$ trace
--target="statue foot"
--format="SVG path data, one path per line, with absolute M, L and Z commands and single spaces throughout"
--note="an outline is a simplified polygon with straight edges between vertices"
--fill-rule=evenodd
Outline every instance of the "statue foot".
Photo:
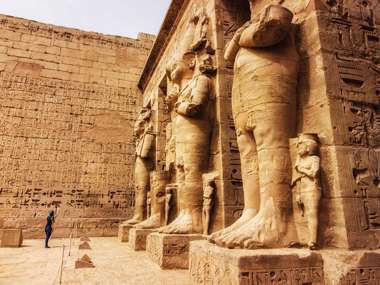
M 185 213 L 183 212 L 179 214 L 179 215 L 172 223 L 164 227 L 159 230 L 160 233 L 173 234 L 188 234 L 193 233 L 193 225 L 192 218 L 191 214 Z
M 253 218 L 254 218 L 257 213 L 257 210 L 252 208 L 247 208 L 249 209 L 244 209 L 243 212 L 242 216 L 231 225 L 226 228 L 216 232 L 212 234 L 208 237 L 208 240 L 212 243 L 216 243 L 216 240 L 223 236 L 227 235 L 232 232 L 236 230 Z
M 122 223 L 124 225 L 134 225 L 142 222 L 143 220 L 143 218 L 139 216 L 135 216 L 131 219 L 127 220 Z
M 315 242 L 309 242 L 308 244 L 308 248 L 311 250 L 318 250 L 318 244 Z
M 284 226 L 278 218 L 276 218 L 275 210 L 273 201 L 271 198 L 259 212 L 255 217 L 236 230 L 226 235 L 219 237 L 216 241 L 217 245 L 232 248 L 252 249 L 261 248 L 282 247 L 287 246 L 293 242 L 294 240 L 289 239 L 288 235 L 281 230 Z
M 142 222 L 135 225 L 135 228 L 140 229 L 148 229 L 159 228 L 160 226 L 160 214 L 154 214 L 146 220 Z

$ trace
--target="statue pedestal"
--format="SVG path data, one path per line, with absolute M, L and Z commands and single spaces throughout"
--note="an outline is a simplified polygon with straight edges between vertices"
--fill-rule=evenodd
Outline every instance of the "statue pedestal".
M 302 284 L 315 285 L 334 284 L 338 285 L 357 284 L 380 284 L 380 250 L 359 250 L 331 249 L 316 251 L 312 251 L 305 249 L 269 249 L 251 250 L 229 249 L 219 247 L 206 241 L 193 241 L 190 246 L 190 272 L 192 284 L 210 285 L 215 284 L 244 285 L 267 284 L 278 284 L 297 285 Z
M 323 261 L 321 255 L 307 250 L 291 249 L 242 250 L 221 248 L 206 241 L 197 241 L 191 243 L 190 250 L 190 271 L 192 284 L 232 284 L 236 285 L 271 284 L 285 284 L 292 285 L 301 284 L 320 285 L 324 284 Z
M 128 242 L 129 238 L 129 232 L 132 227 L 133 229 L 133 225 L 120 224 L 119 227 L 118 234 L 118 238 L 120 242 Z
M 0 241 L 1 239 L 0 247 L 21 247 L 23 240 L 22 230 L 20 229 L 2 229 L 4 230 L 0 231 Z
M 152 233 L 155 232 L 155 229 L 140 229 L 132 228 L 129 232 L 129 244 L 133 250 L 134 249 L 136 251 L 141 251 L 146 250 L 147 236 Z
M 153 233 L 148 235 L 146 243 L 146 249 L 151 259 L 156 263 L 163 269 L 189 269 L 189 250 L 191 241 L 205 239 L 201 234 L 191 234 L 187 235 L 183 234 L 167 234 Z

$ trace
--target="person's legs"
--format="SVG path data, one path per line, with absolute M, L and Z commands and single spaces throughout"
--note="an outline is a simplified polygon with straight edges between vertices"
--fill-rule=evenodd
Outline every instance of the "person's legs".
M 50 228 L 46 228 L 45 231 L 46 236 L 45 239 L 45 248 L 49 248 L 48 243 L 52 233 L 52 229 Z

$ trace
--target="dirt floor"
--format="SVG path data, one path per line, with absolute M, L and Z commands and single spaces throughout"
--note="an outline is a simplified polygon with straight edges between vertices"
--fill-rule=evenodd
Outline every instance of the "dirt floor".
M 79 239 L 73 240 L 71 251 L 69 257 L 69 239 L 52 239 L 50 243 L 51 248 L 47 249 L 44 248 L 43 240 L 24 240 L 24 245 L 20 248 L 0 248 L 0 285 L 29 285 L 33 284 L 44 285 L 50 285 L 59 284 L 60 267 L 63 249 L 63 245 L 65 245 L 65 250 L 63 262 L 62 279 L 62 284 L 122 284 L 131 285 L 136 284 L 143 285 L 147 284 L 152 285 L 185 285 L 190 284 L 189 272 L 185 270 L 162 270 L 154 263 L 149 258 L 145 252 L 135 252 L 125 243 L 121 243 L 115 238 L 90 238 L 90 242 L 91 250 L 78 250 Z M 93 261 L 95 268 L 75 269 L 75 261 L 85 254 L 87 254 Z

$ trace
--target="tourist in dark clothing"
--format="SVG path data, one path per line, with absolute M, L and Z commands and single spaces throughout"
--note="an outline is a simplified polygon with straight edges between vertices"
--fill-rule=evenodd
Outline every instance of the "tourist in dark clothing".
M 46 236 L 45 241 L 45 248 L 49 248 L 48 243 L 50 238 L 53 231 L 53 227 L 52 226 L 55 221 L 54 212 L 52 209 L 51 211 L 49 211 L 47 218 L 47 223 L 45 227 L 45 232 Z

